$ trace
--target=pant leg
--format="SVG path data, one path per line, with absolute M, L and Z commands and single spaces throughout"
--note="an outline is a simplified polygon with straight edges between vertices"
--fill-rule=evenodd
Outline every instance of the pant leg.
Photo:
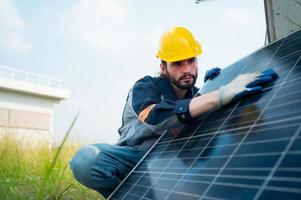
M 92 145 L 88 145 L 80 149 L 73 158 L 70 162 L 70 166 L 73 172 L 74 177 L 82 184 L 101 193 L 103 196 L 108 197 L 132 169 L 143 156 L 145 152 L 135 149 L 131 147 L 112 145 L 106 144 L 94 144 Z

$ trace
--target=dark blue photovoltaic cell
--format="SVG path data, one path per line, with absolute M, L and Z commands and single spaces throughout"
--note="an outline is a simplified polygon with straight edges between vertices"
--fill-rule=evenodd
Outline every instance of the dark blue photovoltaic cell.
M 164 134 L 149 152 L 111 196 L 110 199 L 145 199 L 190 200 L 203 199 L 207 200 L 218 199 L 301 199 L 301 65 L 301 31 L 298 31 L 250 55 L 222 70 L 220 76 L 206 84 L 202 90 L 202 94 L 217 89 L 222 85 L 227 84 L 239 74 L 272 68 L 280 75 L 277 81 L 271 85 L 267 85 L 265 92 L 202 115 L 195 124 L 183 127 L 180 134 L 175 138 L 169 133 Z

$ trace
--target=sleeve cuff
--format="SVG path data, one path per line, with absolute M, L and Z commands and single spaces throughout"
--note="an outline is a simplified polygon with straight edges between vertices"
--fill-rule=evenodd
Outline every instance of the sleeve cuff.
M 181 100 L 176 103 L 176 110 L 175 110 L 177 117 L 180 122 L 186 124 L 193 123 L 197 120 L 196 119 L 191 117 L 189 109 L 189 106 L 191 99 L 183 99 L 185 100 Z

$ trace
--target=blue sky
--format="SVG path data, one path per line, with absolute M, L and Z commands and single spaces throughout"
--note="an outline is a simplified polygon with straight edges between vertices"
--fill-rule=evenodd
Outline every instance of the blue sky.
M 121 116 L 127 93 L 136 80 L 146 75 L 156 75 L 159 70 L 159 60 L 154 56 L 158 46 L 158 41 L 161 33 L 173 26 L 184 26 L 190 29 L 203 48 L 203 53 L 199 58 L 199 78 L 196 85 L 201 87 L 204 74 L 206 70 L 216 66 L 223 68 L 263 46 L 265 33 L 265 21 L 263 0 L 209 0 L 196 4 L 194 0 L 98 0 L 49 0 L 42 1 L 28 0 L 24 1 L 10 0 L 0 0 L 0 65 L 11 67 L 56 77 L 66 80 L 68 88 L 71 94 L 69 99 L 65 100 L 55 107 L 54 131 L 54 141 L 59 141 L 68 127 L 77 111 L 81 109 L 81 115 L 72 136 L 82 142 L 98 142 L 115 143 L 118 138 L 117 130 L 121 124 Z

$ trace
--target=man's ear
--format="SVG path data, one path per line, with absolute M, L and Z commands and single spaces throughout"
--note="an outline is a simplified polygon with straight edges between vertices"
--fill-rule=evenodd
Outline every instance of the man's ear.
M 161 73 L 165 74 L 166 70 L 166 68 L 167 66 L 162 63 L 160 63 L 160 67 Z

